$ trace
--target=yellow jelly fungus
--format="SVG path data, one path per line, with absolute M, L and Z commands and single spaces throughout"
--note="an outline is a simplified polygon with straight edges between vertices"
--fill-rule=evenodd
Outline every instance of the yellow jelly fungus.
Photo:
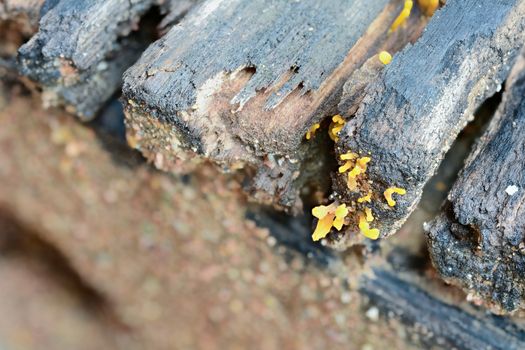
M 347 152 L 349 153 L 342 154 L 340 155 L 340 159 L 343 160 L 354 160 L 358 158 L 358 154 L 351 152 Z
M 439 5 L 439 0 L 418 0 L 418 3 L 421 8 L 423 12 L 426 16 L 432 16 L 438 7 Z
M 370 208 L 366 207 L 365 209 L 366 221 L 368 222 L 372 222 L 374 219 L 374 217 Z
M 349 172 L 347 182 L 347 186 L 350 191 L 353 191 L 357 189 L 357 182 L 356 178 L 351 176 Z
M 391 62 L 392 58 L 391 54 L 386 51 L 381 51 L 378 56 L 381 63 L 385 65 L 389 64 Z
M 364 236 L 370 239 L 375 240 L 380 237 L 379 236 L 380 232 L 378 229 L 374 228 L 370 229 L 369 223 L 366 219 L 365 215 L 360 214 L 362 215 L 359 215 L 359 221 L 358 225 L 361 232 Z
M 345 204 L 340 204 L 336 209 L 335 214 L 335 218 L 333 222 L 333 227 L 335 227 L 339 232 L 344 224 L 344 220 L 346 216 L 347 216 L 349 211 Z
M 356 165 L 349 173 L 349 177 L 356 178 L 356 177 L 364 172 L 362 168 L 358 165 Z
M 344 117 L 343 119 L 341 115 L 335 115 L 332 117 L 332 121 L 337 123 L 340 124 L 344 125 L 345 122 Z
M 359 167 L 364 171 L 362 172 L 366 172 L 367 168 L 367 162 L 368 164 L 371 160 L 371 158 L 369 157 L 360 157 L 356 162 Z
M 320 124 L 319 123 L 315 123 L 317 124 L 312 125 L 308 131 L 307 131 L 306 135 L 306 139 L 309 140 L 315 135 L 316 130 L 320 128 Z
M 413 1 L 411 0 L 406 0 L 404 4 L 404 8 L 392 24 L 390 29 L 389 32 L 393 32 L 394 31 L 400 26 L 405 23 L 408 17 L 410 16 L 411 10 L 413 6 Z
M 357 182 L 356 178 L 360 175 L 365 173 L 367 169 L 367 163 L 370 162 L 371 158 L 369 157 L 361 157 L 356 160 L 354 168 L 348 173 L 347 187 L 352 191 L 356 189 L 357 187 Z
M 392 199 L 392 194 L 396 193 L 396 194 L 400 195 L 404 195 L 406 194 L 406 190 L 402 188 L 394 187 L 390 187 L 384 191 L 384 196 L 387 201 L 388 205 L 392 207 L 396 205 L 396 201 Z
M 339 115 L 335 115 L 332 117 L 332 121 L 329 127 L 328 132 L 331 139 L 335 142 L 337 142 L 339 138 L 338 139 L 338 134 L 342 129 L 345 123 L 345 120 Z
M 319 220 L 317 224 L 316 228 L 312 235 L 312 237 L 313 241 L 317 241 L 325 237 L 330 231 L 334 220 L 335 214 L 329 214 L 324 217 L 320 219 Z
M 339 167 L 338 171 L 340 172 L 338 173 L 343 173 L 350 169 L 352 166 L 352 162 L 350 161 L 346 161 L 343 165 Z
M 321 205 L 316 207 L 312 209 L 312 215 L 319 219 L 315 230 L 312 235 L 312 240 L 317 241 L 325 237 L 330 231 L 332 227 L 336 228 L 337 230 L 341 230 L 344 223 L 344 219 L 348 214 L 349 211 L 345 204 L 338 205 L 337 207 L 335 202 L 327 206 Z
M 317 218 L 320 219 L 324 218 L 328 213 L 330 209 L 330 206 L 319 205 L 321 206 L 314 207 L 312 210 L 312 215 Z
M 369 203 L 371 202 L 371 198 L 372 192 L 370 192 L 372 191 L 368 192 L 368 194 L 357 199 L 357 202 L 360 203 L 368 202 Z

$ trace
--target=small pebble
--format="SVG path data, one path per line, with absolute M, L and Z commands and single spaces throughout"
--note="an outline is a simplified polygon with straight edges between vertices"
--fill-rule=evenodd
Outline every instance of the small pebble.
M 506 193 L 510 196 L 514 195 L 518 190 L 519 189 L 518 187 L 514 185 L 509 185 L 511 186 L 508 186 L 505 190 Z
M 377 307 L 372 307 L 368 309 L 366 313 L 366 317 L 370 319 L 371 321 L 375 322 L 378 320 L 379 316 L 379 311 Z

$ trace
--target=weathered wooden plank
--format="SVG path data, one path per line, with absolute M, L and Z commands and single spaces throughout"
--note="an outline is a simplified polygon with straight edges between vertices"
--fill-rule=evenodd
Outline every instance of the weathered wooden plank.
M 384 317 L 390 319 L 398 319 L 407 327 L 406 331 L 414 335 L 417 343 L 429 348 L 458 349 L 499 349 L 503 350 L 512 349 L 522 349 L 525 345 L 525 329 L 508 319 L 485 314 L 472 314 L 453 305 L 448 304 L 429 294 L 414 284 L 407 281 L 394 272 L 386 269 L 374 269 L 373 277 L 364 277 L 360 289 L 362 293 L 370 298 L 370 304 L 378 308 L 380 314 Z
M 168 1 L 142 0 L 136 1 L 114 0 L 99 0 L 82 2 L 71 0 L 47 1 L 43 9 L 39 32 L 25 45 L 19 49 L 20 72 L 40 84 L 44 90 L 44 103 L 50 105 L 65 105 L 69 111 L 74 113 L 84 120 L 92 119 L 107 99 L 119 89 L 123 72 L 136 60 L 152 39 L 144 35 L 133 33 L 137 29 L 140 18 L 155 5 L 163 4 L 164 12 L 174 10 L 165 17 L 171 20 L 166 25 L 178 19 L 196 1 Z
M 379 43 L 383 40 L 391 22 L 398 12 L 399 2 L 354 0 L 322 2 L 311 0 L 297 2 L 281 1 L 209 0 L 186 17 L 184 21 L 148 49 L 137 63 L 125 73 L 123 90 L 125 97 L 129 140 L 160 168 L 172 171 L 185 171 L 196 163 L 209 160 L 228 170 L 251 168 L 255 173 L 248 186 L 256 198 L 286 207 L 299 205 L 298 194 L 303 175 L 318 173 L 318 168 L 326 165 L 323 159 L 328 151 L 316 153 L 311 144 L 304 141 L 304 135 L 311 125 L 334 113 L 343 84 L 352 71 L 377 52 Z M 313 159 L 315 164 L 309 169 L 308 158 Z
M 101 0 L 85 2 L 63 0 L 47 3 L 48 7 L 40 22 L 40 28 L 37 34 L 19 50 L 20 72 L 42 85 L 45 91 L 44 103 L 50 105 L 66 105 L 70 111 L 87 120 L 93 118 L 99 107 L 118 89 L 123 71 L 137 59 L 141 50 L 135 50 L 118 41 L 119 37 L 127 36 L 138 23 L 140 16 L 148 10 L 154 2 L 148 0 L 132 2 L 116 0 L 108 1 Z
M 437 269 L 447 281 L 463 287 L 475 298 L 485 300 L 488 305 L 499 311 L 508 312 L 525 307 L 525 209 L 523 203 L 525 196 L 525 115 L 525 51 L 523 51 L 508 80 L 502 104 L 486 132 L 477 144 L 449 195 L 442 214 L 429 225 L 428 242 L 433 262 Z
M 340 141 L 336 146 L 338 154 L 353 152 L 371 157 L 367 172 L 357 178 L 357 185 L 353 191 L 347 185 L 348 172 L 335 174 L 333 198 L 340 202 L 348 203 L 354 213 L 358 213 L 369 207 L 376 219 L 371 225 L 380 229 L 380 236 L 385 237 L 395 233 L 413 210 L 420 199 L 423 187 L 436 170 L 446 151 L 482 101 L 500 89 L 525 39 L 525 5 L 524 1 L 508 0 L 496 2 L 487 0 L 481 1 L 464 1 L 450 0 L 431 20 L 420 40 L 397 55 L 373 84 L 369 85 L 354 118 L 348 121 L 340 135 Z M 363 239 L 357 227 L 357 215 L 351 213 L 350 222 L 344 233 L 334 234 L 332 238 L 339 240 L 339 244 L 350 244 Z M 389 206 L 383 194 L 391 185 L 406 189 L 406 196 L 394 195 L 397 202 L 393 207 Z M 372 192 L 372 203 L 355 203 L 356 199 L 368 193 Z

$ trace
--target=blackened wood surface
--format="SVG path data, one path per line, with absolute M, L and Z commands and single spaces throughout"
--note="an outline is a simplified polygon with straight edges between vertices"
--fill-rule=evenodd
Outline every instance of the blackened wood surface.
M 86 119 L 91 119 L 100 107 L 119 87 L 122 73 L 140 54 L 140 50 L 126 49 L 117 41 L 118 38 L 128 35 L 144 13 L 149 9 L 153 2 L 148 0 L 132 2 L 121 0 L 104 1 L 106 0 L 86 1 L 62 0 L 51 4 L 40 21 L 39 31 L 30 41 L 19 50 L 20 71 L 46 88 L 46 96 L 49 104 L 66 104 L 71 111 Z
M 525 2 L 514 0 L 495 1 L 487 0 L 451 0 L 435 14 L 418 42 L 397 54 L 378 79 L 369 86 L 355 117 L 346 124 L 337 148 L 339 153 L 351 151 L 372 157 L 367 173 L 374 193 L 372 209 L 377 219 L 374 223 L 381 231 L 382 238 L 392 234 L 399 228 L 413 210 L 420 199 L 423 187 L 436 170 L 445 153 L 460 131 L 472 117 L 476 108 L 484 100 L 500 89 L 524 41 L 525 25 Z M 347 203 L 364 194 L 348 191 L 346 187 L 346 174 L 339 174 L 335 186 L 336 196 Z M 392 186 L 403 187 L 407 192 L 406 196 L 396 196 L 397 204 L 394 208 L 388 206 L 383 196 L 385 189 Z M 355 226 L 349 226 L 346 239 L 356 236 Z
M 415 284 L 401 278 L 399 274 L 387 269 L 374 269 L 374 276 L 363 278 L 360 289 L 363 294 L 369 297 L 371 305 L 377 307 L 381 316 L 388 319 L 398 320 L 407 327 L 407 331 L 416 342 L 430 348 L 455 349 L 487 349 L 516 350 L 525 348 L 525 329 L 508 318 L 498 317 L 488 314 L 468 312 L 456 306 L 445 303 L 420 288 Z
M 442 215 L 431 224 L 428 235 L 429 247 L 434 264 L 440 273 L 448 280 L 465 288 L 475 296 L 481 297 L 491 306 L 502 311 L 512 311 L 525 306 L 525 208 L 524 204 L 525 198 L 525 52 L 523 52 L 509 78 L 502 103 L 493 121 L 470 155 L 460 176 L 449 194 Z
M 116 0 L 100 0 L 88 1 L 61 0 L 46 2 L 43 8 L 39 31 L 30 41 L 19 50 L 20 72 L 44 87 L 44 96 L 48 104 L 65 104 L 68 110 L 85 119 L 91 119 L 103 104 L 120 86 L 123 72 L 138 58 L 149 42 L 149 38 L 142 37 L 138 34 L 128 37 L 133 31 L 137 31 L 140 18 L 155 5 L 162 5 L 165 13 L 171 11 L 166 17 L 170 23 L 178 19 L 195 2 L 174 0 L 170 1 L 140 0 L 136 1 Z

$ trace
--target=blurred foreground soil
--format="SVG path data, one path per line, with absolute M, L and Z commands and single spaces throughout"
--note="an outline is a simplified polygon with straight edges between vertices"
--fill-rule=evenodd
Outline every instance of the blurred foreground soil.
M 348 255 L 344 264 L 322 267 L 313 258 L 287 250 L 265 229 L 246 219 L 247 204 L 241 194 L 238 182 L 207 167 L 188 177 L 174 177 L 159 173 L 143 162 L 137 154 L 115 141 L 106 139 L 61 111 L 41 109 L 39 99 L 24 95 L 16 87 L 5 91 L 0 102 L 0 325 L 0 349 L 248 349 L 406 349 L 404 328 L 378 318 L 377 310 L 367 309 L 357 289 L 357 277 L 366 270 L 355 257 Z

